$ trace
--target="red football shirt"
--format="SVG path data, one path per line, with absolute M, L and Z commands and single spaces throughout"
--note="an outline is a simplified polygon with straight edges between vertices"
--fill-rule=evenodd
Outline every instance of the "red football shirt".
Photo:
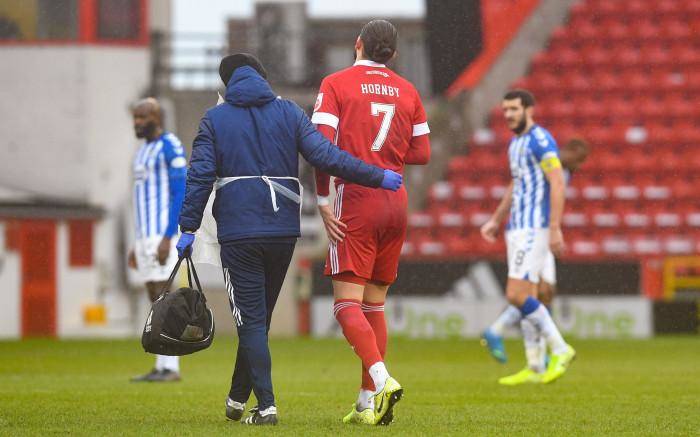
M 371 61 L 361 60 L 351 67 L 330 75 L 322 81 L 311 121 L 326 135 L 333 135 L 335 142 L 340 148 L 370 164 L 400 172 L 407 163 L 425 164 L 429 156 L 428 127 L 426 114 L 418 92 L 411 83 L 385 66 Z M 317 190 L 320 195 L 328 196 L 328 177 L 317 172 Z M 419 156 L 415 163 L 412 156 Z M 329 132 L 328 128 L 332 128 L 335 132 Z

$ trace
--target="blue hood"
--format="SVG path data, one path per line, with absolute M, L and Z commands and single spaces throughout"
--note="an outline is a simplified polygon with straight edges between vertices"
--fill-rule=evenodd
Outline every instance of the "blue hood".
M 225 101 L 233 105 L 243 107 L 260 106 L 264 105 L 275 99 L 276 97 L 266 80 L 254 69 L 248 66 L 244 66 L 236 69 L 228 83 L 225 96 Z

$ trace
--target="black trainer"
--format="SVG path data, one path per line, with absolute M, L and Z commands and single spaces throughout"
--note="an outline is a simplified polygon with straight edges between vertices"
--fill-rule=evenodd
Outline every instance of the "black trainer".
M 242 424 L 251 425 L 277 425 L 278 421 L 277 416 L 276 406 L 271 406 L 261 412 L 257 406 L 250 410 L 251 415 L 241 422 Z
M 179 372 L 176 372 L 169 369 L 163 369 L 150 381 L 155 382 L 173 382 L 180 381 L 181 379 Z
M 160 372 L 156 369 L 154 367 L 151 371 L 145 374 L 133 377 L 131 379 L 132 382 L 150 382 L 155 381 L 158 376 Z
M 231 420 L 236 421 L 240 421 L 245 411 L 245 403 L 241 403 L 234 401 L 227 397 L 225 405 L 226 405 L 226 417 Z

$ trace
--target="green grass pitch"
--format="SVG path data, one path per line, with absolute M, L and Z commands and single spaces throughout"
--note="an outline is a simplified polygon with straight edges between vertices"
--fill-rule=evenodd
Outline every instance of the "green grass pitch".
M 387 366 L 405 388 L 405 397 L 397 406 L 395 423 L 388 427 L 362 427 L 342 425 L 341 419 L 354 401 L 359 382 L 360 364 L 343 340 L 272 340 L 273 373 L 280 423 L 276 428 L 252 429 L 225 420 L 223 407 L 234 358 L 235 338 L 218 337 L 211 349 L 182 359 L 183 382 L 167 384 L 133 384 L 128 377 L 149 370 L 153 360 L 142 352 L 138 340 L 48 341 L 0 342 L 0 435 L 233 435 L 344 435 L 348 434 L 403 435 L 698 435 L 700 427 L 700 341 L 697 337 L 659 338 L 647 341 L 573 341 L 580 355 L 562 380 L 547 386 L 499 387 L 497 377 L 519 370 L 523 363 L 520 341 L 506 342 L 511 361 L 506 365 L 498 365 L 475 340 L 423 340 L 391 339 Z

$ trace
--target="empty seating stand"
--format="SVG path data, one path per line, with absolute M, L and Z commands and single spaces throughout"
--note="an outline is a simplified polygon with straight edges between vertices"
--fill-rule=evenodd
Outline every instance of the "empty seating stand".
M 546 49 L 533 58 L 529 74 L 511 85 L 531 90 L 537 99 L 536 121 L 552 132 L 560 145 L 575 136 L 587 139 L 593 148 L 589 160 L 572 179 L 567 191 L 567 205 L 564 222 L 569 258 L 594 259 L 635 259 L 652 256 L 689 254 L 700 250 L 700 94 L 700 0 L 586 0 L 575 5 L 566 24 L 554 32 Z M 426 210 L 410 217 L 408 239 L 403 253 L 411 257 L 503 257 L 503 241 L 493 245 L 484 242 L 479 235 L 479 226 L 489 218 L 510 179 L 506 153 L 510 135 L 505 129 L 500 110 L 496 106 L 491 113 L 488 130 L 478 131 L 465 148 L 465 154 L 452 157 L 445 179 L 431 187 Z

